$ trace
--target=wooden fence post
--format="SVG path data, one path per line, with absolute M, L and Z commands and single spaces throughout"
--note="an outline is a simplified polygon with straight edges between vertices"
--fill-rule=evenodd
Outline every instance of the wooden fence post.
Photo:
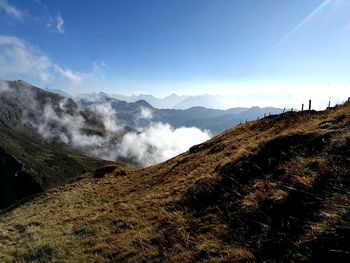
M 328 109 L 329 107 L 330 109 L 331 101 L 329 101 L 328 105 Z
M 309 100 L 309 113 L 311 110 L 312 101 L 310 100 Z
M 304 104 L 302 104 L 302 111 L 304 111 Z

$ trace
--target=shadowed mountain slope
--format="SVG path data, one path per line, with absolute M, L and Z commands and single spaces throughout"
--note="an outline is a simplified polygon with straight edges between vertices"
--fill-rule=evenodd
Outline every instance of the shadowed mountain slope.
M 62 145 L 45 143 L 37 139 L 24 130 L 16 128 L 11 128 L 0 122 L 0 186 L 0 209 L 10 206 L 28 196 L 61 184 L 66 183 L 79 176 L 102 165 L 111 163 L 106 161 L 85 156 Z
M 144 169 L 134 169 L 123 166 L 107 166 L 89 174 L 81 180 L 49 191 L 30 202 L 0 216 L 0 261 L 44 262 L 55 261 L 126 262 L 276 262 L 348 262 L 350 255 L 350 178 L 350 105 L 346 104 L 323 112 L 312 112 L 288 113 L 269 117 L 235 127 L 203 144 L 192 147 L 189 151 L 163 163 Z
M 42 90 L 22 81 L 7 81 L 5 91 L 0 92 L 0 209 L 6 208 L 32 195 L 55 186 L 72 181 L 75 178 L 83 174 L 100 166 L 110 163 L 106 161 L 95 158 L 87 157 L 78 152 L 71 149 L 61 143 L 53 141 L 49 142 L 45 141 L 38 136 L 36 131 L 30 123 L 38 123 L 45 110 L 45 105 L 49 102 L 56 108 L 58 113 L 59 104 L 65 101 L 67 112 L 72 112 L 78 109 L 74 101 L 65 98 L 59 95 Z

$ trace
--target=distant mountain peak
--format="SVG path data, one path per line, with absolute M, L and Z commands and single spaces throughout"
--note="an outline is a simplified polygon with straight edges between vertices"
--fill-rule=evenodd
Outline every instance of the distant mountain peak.
M 137 105 L 142 107 L 153 108 L 153 106 L 149 104 L 146 100 L 139 100 L 133 103 L 137 104 Z

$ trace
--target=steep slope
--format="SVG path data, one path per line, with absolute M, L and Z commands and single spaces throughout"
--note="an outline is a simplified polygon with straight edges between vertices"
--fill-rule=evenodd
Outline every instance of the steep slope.
M 26 197 L 58 185 L 69 182 L 73 179 L 83 174 L 100 166 L 110 163 L 106 161 L 85 156 L 62 145 L 52 143 L 52 144 L 45 143 L 32 136 L 23 130 L 9 127 L 0 122 L 0 204 L 0 210 L 14 204 Z
M 71 99 L 66 98 L 60 95 L 43 90 L 21 80 L 15 81 L 4 81 L 0 80 L 0 121 L 11 127 L 24 128 L 31 132 L 34 129 L 28 124 L 37 124 L 43 113 L 48 102 L 58 113 L 61 104 L 63 104 L 67 112 L 71 113 L 77 110 L 77 104 Z
M 0 210 L 13 205 L 27 197 L 52 187 L 68 182 L 81 175 L 100 166 L 110 163 L 102 160 L 85 156 L 60 143 L 54 141 L 46 142 L 36 133 L 36 129 L 33 128 L 33 124 L 40 123 L 40 119 L 45 113 L 45 106 L 48 102 L 57 110 L 58 114 L 62 113 L 59 106 L 64 101 L 66 112 L 73 112 L 77 110 L 77 106 L 74 101 L 65 98 L 59 95 L 45 91 L 26 83 L 22 81 L 11 81 L 5 82 L 1 81 L 0 86 L 0 201 Z
M 50 191 L 30 202 L 0 217 L 0 261 L 45 262 L 53 261 L 94 262 L 139 262 L 143 261 L 162 262 L 311 262 L 348 262 L 350 255 L 350 181 L 348 176 L 350 171 L 350 103 L 322 112 L 287 113 L 240 125 L 200 145 L 194 146 L 187 152 L 158 165 L 138 170 L 122 166 L 108 166 L 89 174 L 81 180 Z

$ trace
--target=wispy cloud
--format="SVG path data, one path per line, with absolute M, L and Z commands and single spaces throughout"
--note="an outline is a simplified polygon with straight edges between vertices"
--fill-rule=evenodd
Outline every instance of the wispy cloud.
M 64 27 L 64 21 L 60 13 L 57 15 L 56 22 L 56 26 L 57 30 L 59 33 L 63 33 L 65 32 Z
M 74 72 L 74 71 L 69 69 L 65 69 L 55 64 L 54 69 L 65 77 L 75 86 L 79 85 L 85 77 L 84 78 L 84 74 L 78 72 Z
M 18 8 L 12 5 L 6 0 L 0 0 L 0 10 L 2 10 L 10 17 L 16 20 L 18 20 L 22 21 L 24 18 L 24 12 Z
M 46 8 L 45 14 L 44 18 L 46 25 L 47 28 L 54 32 L 57 32 L 63 34 L 65 33 L 64 24 L 64 20 L 61 14 L 59 13 L 55 16 L 51 16 L 48 12 Z
M 75 71 L 66 67 L 61 66 L 53 61 L 46 53 L 22 39 L 14 36 L 6 36 L 0 35 L 0 78 L 10 78 L 15 76 L 21 78 L 37 78 L 44 83 L 48 83 L 62 78 L 68 81 L 70 88 L 79 86 L 85 80 L 89 80 L 89 81 L 98 79 L 101 74 L 102 68 L 96 62 L 90 71 L 83 72 Z
M 5 76 L 14 74 L 22 75 L 26 75 L 33 74 L 38 75 L 41 80 L 46 81 L 50 80 L 50 68 L 52 68 L 53 64 L 48 56 L 42 52 L 42 51 L 23 40 L 13 36 L 0 36 L 0 65 L 1 71 L 0 73 L 2 77 L 7 77 Z
M 15 20 L 23 22 L 25 18 L 32 18 L 29 20 L 36 21 L 42 23 L 49 29 L 53 32 L 58 32 L 56 33 L 65 34 L 65 30 L 64 26 L 65 22 L 61 13 L 57 11 L 56 15 L 52 15 L 49 11 L 48 6 L 39 0 L 33 1 L 39 6 L 41 10 L 39 15 L 34 15 L 27 12 L 17 7 L 12 4 L 7 0 L 0 0 L 0 11 L 4 12 L 7 16 Z

